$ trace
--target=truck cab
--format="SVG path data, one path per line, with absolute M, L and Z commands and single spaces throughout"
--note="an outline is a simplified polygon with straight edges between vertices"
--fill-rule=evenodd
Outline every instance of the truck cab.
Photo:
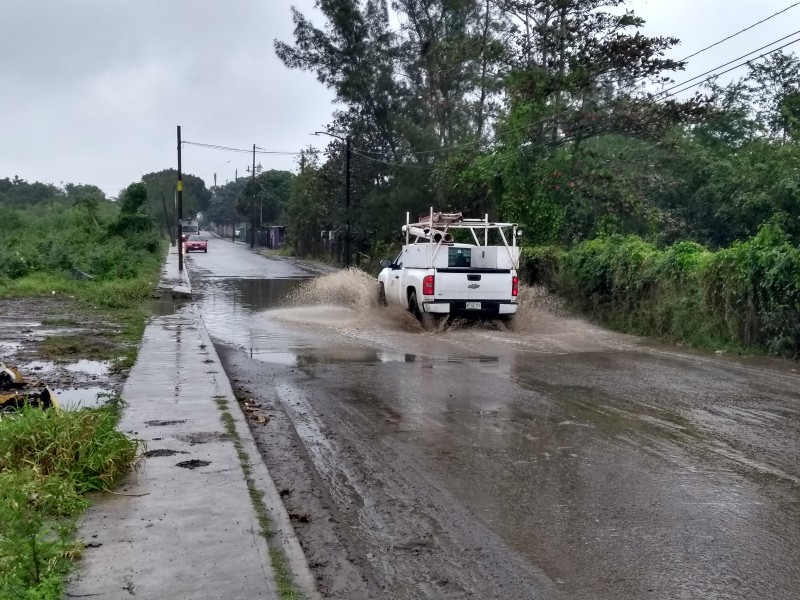
M 199 235 L 199 226 L 197 222 L 193 221 L 191 221 L 182 224 L 181 229 L 181 241 L 186 242 L 187 238 L 191 235 Z

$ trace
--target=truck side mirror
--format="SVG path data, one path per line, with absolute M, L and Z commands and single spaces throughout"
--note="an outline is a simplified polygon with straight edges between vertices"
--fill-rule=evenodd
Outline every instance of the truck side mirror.
M 392 261 L 388 259 L 384 259 L 379 262 L 380 267 L 383 268 L 388 268 L 392 266 Z

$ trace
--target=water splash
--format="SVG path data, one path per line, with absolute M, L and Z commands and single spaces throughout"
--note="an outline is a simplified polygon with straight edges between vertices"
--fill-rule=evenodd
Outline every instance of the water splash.
M 378 282 L 374 277 L 358 269 L 351 268 L 332 273 L 306 281 L 296 288 L 288 297 L 288 304 L 294 306 L 334 305 L 349 308 L 355 310 L 378 307 Z
M 360 270 L 352 269 L 334 272 L 302 283 L 288 296 L 285 308 L 268 312 L 270 317 L 294 323 L 303 323 L 343 329 L 387 329 L 418 332 L 423 330 L 416 318 L 403 308 L 395 306 L 383 307 L 378 302 L 378 283 L 374 277 Z M 520 286 L 519 307 L 513 326 L 508 328 L 515 332 L 530 333 L 555 333 L 559 331 L 558 324 L 566 311 L 563 301 L 540 286 Z M 443 331 L 439 329 L 437 333 L 473 329 L 506 330 L 506 326 L 496 320 L 478 321 L 451 317 Z

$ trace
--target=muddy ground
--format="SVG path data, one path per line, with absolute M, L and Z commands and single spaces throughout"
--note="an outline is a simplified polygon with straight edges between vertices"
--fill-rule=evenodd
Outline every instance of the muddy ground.
M 261 363 L 242 354 L 238 349 L 216 344 L 216 348 L 226 372 L 232 374 L 231 383 L 237 398 L 255 406 L 258 414 L 266 416 L 268 420 L 262 424 L 257 423 L 255 416 L 249 419 L 251 430 L 290 517 L 321 592 L 325 598 L 380 598 L 381 587 L 370 574 L 365 556 L 358 552 L 341 524 L 342 517 L 329 496 L 291 422 L 271 393 L 271 388 Z
M 426 481 L 413 462 L 404 459 L 392 448 L 373 438 L 356 435 L 342 415 L 327 420 L 328 426 L 338 431 L 323 431 L 326 438 L 347 440 L 343 455 L 348 463 L 340 466 L 353 479 L 370 488 L 371 507 L 363 506 L 364 496 L 354 488 L 338 494 L 335 501 L 330 495 L 330 482 L 324 481 L 275 392 L 276 377 L 291 375 L 302 386 L 304 380 L 314 376 L 300 368 L 270 365 L 248 357 L 241 349 L 217 343 L 216 348 L 238 398 L 255 403 L 257 411 L 270 417 L 266 424 L 250 423 L 254 436 L 279 491 L 324 598 L 344 600 L 422 598 L 553 598 L 555 592 L 542 575 L 479 521 L 465 507 L 434 481 Z M 369 520 L 363 519 L 363 510 L 373 513 Z
M 128 343 L 119 337 L 121 326 L 102 314 L 93 312 L 68 297 L 57 296 L 50 298 L 20 298 L 0 300 L 0 362 L 19 368 L 26 380 L 45 382 L 56 393 L 59 403 L 65 406 L 95 406 L 119 394 L 128 372 L 115 359 L 122 356 L 128 348 Z

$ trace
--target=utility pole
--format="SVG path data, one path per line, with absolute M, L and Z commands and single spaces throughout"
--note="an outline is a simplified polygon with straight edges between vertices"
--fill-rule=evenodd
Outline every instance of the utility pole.
M 182 175 L 181 152 L 182 143 L 181 142 L 181 126 L 177 125 L 177 146 L 178 168 L 177 195 L 178 208 L 177 211 L 177 230 L 178 258 L 179 272 L 183 272 L 183 254 L 182 231 Z
M 238 169 L 235 169 L 234 192 L 234 204 L 238 195 Z M 232 242 L 235 242 L 236 234 L 236 220 L 235 216 L 236 214 L 234 209 L 234 216 L 232 228 Z
M 253 195 L 253 199 L 251 215 L 252 220 L 251 243 L 251 249 L 255 250 L 256 244 L 256 195 L 257 197 L 256 188 L 256 165 L 255 161 L 256 145 L 253 143 L 253 154 L 252 173 Z
M 345 267 L 350 267 L 351 263 L 351 213 L 350 209 L 351 203 L 351 139 L 349 135 L 346 138 L 346 175 L 345 198 L 346 222 L 345 258 Z

